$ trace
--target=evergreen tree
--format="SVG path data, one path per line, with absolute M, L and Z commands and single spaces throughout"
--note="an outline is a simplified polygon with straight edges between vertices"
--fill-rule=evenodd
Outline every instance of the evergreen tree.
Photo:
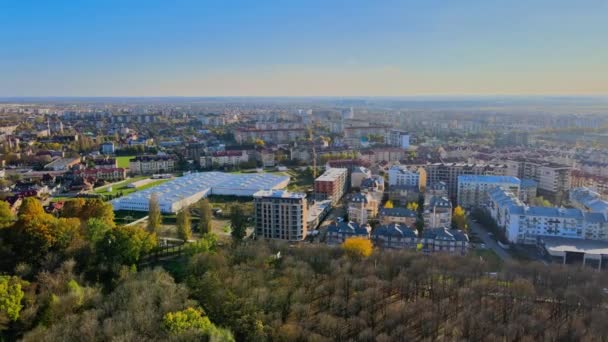
M 157 194 L 153 193 L 150 198 L 149 203 L 149 211 L 147 228 L 148 232 L 158 234 L 159 232 L 162 220 L 161 215 L 159 203 Z
M 232 206 L 230 210 L 231 234 L 234 242 L 237 243 L 241 242 L 246 235 L 247 219 L 242 205 L 237 203 Z
M 179 238 L 186 242 L 192 237 L 190 208 L 189 210 L 188 206 L 178 213 L 177 218 L 177 233 Z
M 208 200 L 206 198 L 201 201 L 200 206 L 200 216 L 199 227 L 201 234 L 205 234 L 211 232 L 212 224 L 212 210 Z

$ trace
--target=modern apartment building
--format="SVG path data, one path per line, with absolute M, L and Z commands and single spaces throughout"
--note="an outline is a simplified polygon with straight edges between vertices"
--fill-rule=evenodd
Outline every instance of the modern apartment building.
M 553 198 L 555 200 L 559 200 L 564 198 L 556 198 L 565 194 L 571 188 L 571 176 L 572 168 L 571 166 L 544 161 L 524 159 L 519 159 L 515 160 L 509 160 L 505 162 L 507 169 L 506 175 L 517 177 L 521 179 L 525 178 L 535 180 L 538 184 L 538 188 L 539 194 Z
M 308 220 L 306 195 L 302 193 L 294 193 L 283 190 L 262 190 L 254 193 L 254 207 L 255 229 L 256 237 L 267 239 L 275 239 L 293 241 L 299 241 L 304 239 L 307 234 L 307 220 Z
M 521 181 L 518 178 L 509 176 L 475 175 L 462 175 L 458 177 L 458 192 L 457 199 L 458 205 L 467 208 L 475 207 L 485 204 L 488 200 L 488 194 L 490 190 L 496 187 L 501 187 L 517 195 L 519 195 Z
M 391 146 L 399 147 L 405 149 L 410 148 L 410 136 L 409 132 L 400 130 L 389 130 L 385 137 L 385 143 Z
M 435 184 L 441 182 L 445 182 L 450 199 L 455 200 L 457 196 L 458 186 L 458 176 L 465 175 L 506 175 L 507 167 L 503 164 L 479 164 L 457 163 L 436 163 L 423 166 L 427 173 L 427 184 Z
M 539 238 L 546 237 L 562 237 L 576 239 L 599 240 L 608 240 L 608 213 L 594 212 L 587 212 L 577 208 L 549 207 L 532 207 L 524 205 L 515 194 L 499 187 L 490 190 L 489 196 L 488 209 L 499 227 L 504 229 L 507 238 L 511 243 L 536 244 Z
M 338 203 L 345 193 L 347 189 L 348 185 L 347 181 L 348 177 L 348 169 L 344 168 L 329 168 L 322 175 L 315 179 L 314 184 L 314 190 L 315 194 L 318 199 L 331 199 L 333 204 Z
M 164 173 L 173 172 L 175 169 L 175 161 L 172 157 L 166 156 L 139 156 L 129 160 L 129 168 L 131 173 L 136 174 L 147 174 Z
M 389 186 L 402 185 L 413 187 L 417 187 L 419 190 L 423 190 L 426 186 L 427 182 L 427 174 L 424 168 L 420 167 L 412 167 L 397 165 L 391 167 L 388 171 L 389 179 Z

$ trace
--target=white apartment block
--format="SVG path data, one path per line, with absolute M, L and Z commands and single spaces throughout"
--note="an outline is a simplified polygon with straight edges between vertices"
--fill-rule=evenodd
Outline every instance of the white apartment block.
M 467 208 L 469 208 L 485 204 L 489 198 L 488 197 L 489 191 L 497 187 L 501 187 L 517 195 L 519 195 L 521 181 L 517 177 L 507 176 L 479 175 L 462 175 L 458 177 L 458 192 L 457 199 L 458 205 Z
M 418 189 L 422 189 L 426 187 L 427 181 L 427 175 L 425 169 L 420 167 L 411 167 L 396 165 L 391 167 L 388 171 L 389 179 L 389 187 L 397 185 L 404 185 L 413 187 L 417 187 Z
M 146 174 L 165 173 L 169 173 L 175 171 L 175 161 L 173 158 L 165 156 L 139 156 L 130 160 L 129 165 L 130 172 L 133 174 Z
M 608 213 L 588 212 L 578 209 L 570 209 L 558 207 L 530 207 L 523 204 L 516 195 L 501 188 L 497 187 L 490 191 L 488 207 L 491 215 L 499 226 L 504 229 L 507 238 L 511 243 L 536 244 L 539 237 L 561 237 L 579 239 L 608 241 Z

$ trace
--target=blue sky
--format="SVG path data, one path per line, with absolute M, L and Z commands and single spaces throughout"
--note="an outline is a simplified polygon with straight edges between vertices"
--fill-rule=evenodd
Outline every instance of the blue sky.
M 153 1 L 104 0 L 60 1 L 0 0 L 0 96 L 232 96 L 382 95 L 386 96 L 484 94 L 608 94 L 608 1 L 572 0 L 495 1 L 491 0 L 426 1 L 315 1 Z

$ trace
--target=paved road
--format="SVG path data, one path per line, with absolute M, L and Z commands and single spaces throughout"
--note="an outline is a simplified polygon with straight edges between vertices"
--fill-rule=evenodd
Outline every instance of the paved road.
M 501 248 L 493 238 L 489 236 L 487 230 L 484 229 L 480 224 L 473 222 L 469 220 L 469 224 L 470 230 L 478 236 L 482 240 L 486 247 L 491 249 L 504 261 L 508 261 L 513 260 L 512 256 L 508 252 Z

